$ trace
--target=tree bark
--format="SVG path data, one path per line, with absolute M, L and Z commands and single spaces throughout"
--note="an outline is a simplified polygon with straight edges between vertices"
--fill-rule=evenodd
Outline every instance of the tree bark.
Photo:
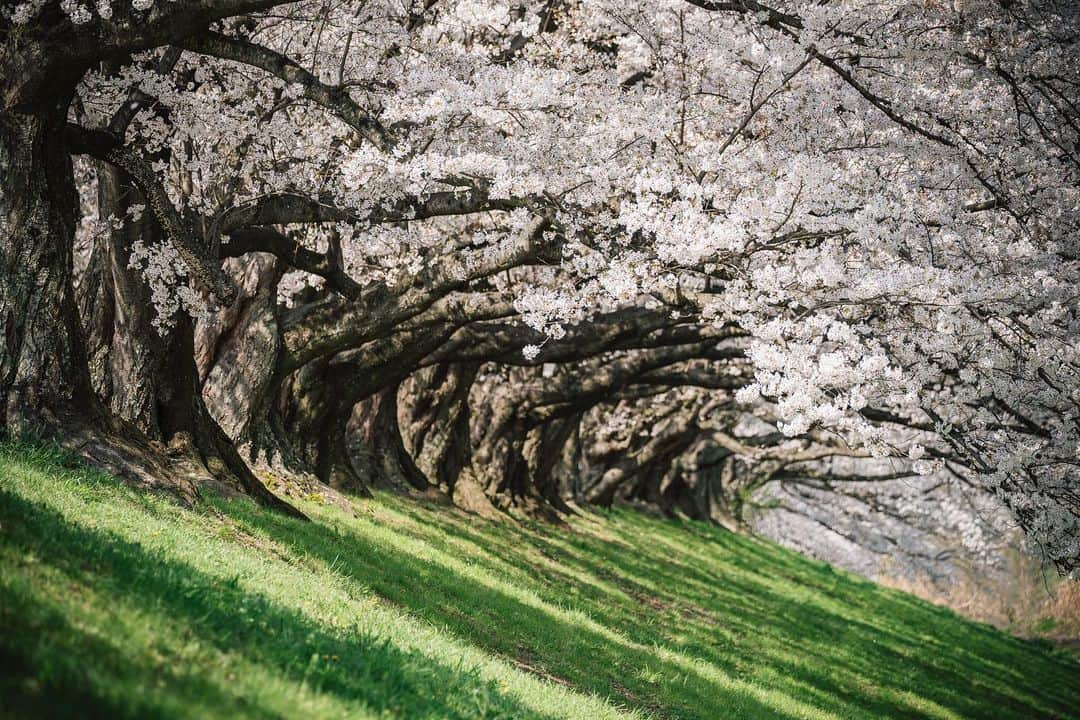
M 474 421 L 471 430 L 470 462 L 459 475 L 453 491 L 453 500 L 459 507 L 483 515 L 495 515 L 496 511 L 559 522 L 562 510 L 545 497 L 535 482 L 526 453 L 534 450 L 529 445 L 529 435 L 532 428 L 526 399 L 519 394 L 518 389 L 496 374 L 473 386 L 472 404 Z
M 537 493 L 559 513 L 568 514 L 574 512 L 566 500 L 570 477 L 576 470 L 576 445 L 570 441 L 577 433 L 581 414 L 571 416 L 558 418 L 532 429 L 527 436 L 523 449 L 528 466 L 531 483 Z
M 97 466 L 140 487 L 166 490 L 186 501 L 195 499 L 197 488 L 174 474 L 169 460 L 155 451 L 137 429 L 112 416 L 93 392 L 72 282 L 74 230 L 78 205 L 71 163 L 64 139 L 65 111 L 70 94 L 58 93 L 56 106 L 44 108 L 36 102 L 31 110 L 7 107 L 0 111 L 0 361 L 0 426 L 8 435 L 55 440 Z
M 72 284 L 72 249 L 78 204 L 70 160 L 63 139 L 65 101 L 37 115 L 11 109 L 0 110 L 0 333 L 0 421 L 10 433 L 55 435 L 62 427 L 91 419 L 96 413 Z
M 408 378 L 399 389 L 399 422 L 405 447 L 422 473 L 448 495 L 452 494 L 459 475 L 468 464 L 471 450 L 469 440 L 471 415 L 468 401 L 471 387 L 479 368 L 477 363 L 438 364 L 421 370 Z
M 248 460 L 282 472 L 295 470 L 301 463 L 293 454 L 275 407 L 284 378 L 278 375 L 277 361 L 280 344 L 277 307 L 277 286 L 283 268 L 274 255 L 253 253 L 230 261 L 230 268 L 239 291 L 233 303 L 200 323 L 196 331 L 195 360 L 207 407 L 228 437 L 244 450 Z
M 268 506 L 298 517 L 299 512 L 270 492 L 252 471 L 205 407 L 194 357 L 194 321 L 183 312 L 161 329 L 154 327 L 154 311 L 150 290 L 140 271 L 129 266 L 132 244 L 138 240 L 151 247 L 163 241 L 160 229 L 149 213 L 136 220 L 127 211 L 135 204 L 147 205 L 143 196 L 118 169 L 103 163 L 98 174 L 99 217 L 124 218 L 123 226 L 112 230 L 99 240 L 98 259 L 86 271 L 101 273 L 85 280 L 111 289 L 97 300 L 109 306 L 90 316 L 98 325 L 90 324 L 90 345 L 99 347 L 93 367 L 99 394 L 114 414 L 164 447 L 176 474 L 193 487 L 216 483 L 230 491 L 240 491 Z M 100 325 L 111 318 L 111 327 Z
M 64 140 L 66 97 L 53 108 L 32 113 L 9 108 L 0 113 L 0 326 L 4 331 L 0 351 L 0 421 L 7 432 L 16 437 L 30 435 L 58 440 L 95 464 L 144 486 L 168 489 L 188 501 L 195 498 L 200 477 L 194 467 L 203 463 L 215 478 L 230 472 L 244 490 L 269 506 L 294 514 L 300 514 L 270 493 L 245 467 L 202 406 L 194 379 L 189 325 L 176 335 L 181 347 L 164 347 L 156 356 L 149 352 L 146 323 L 147 304 L 126 273 L 126 253 L 118 260 L 125 238 L 110 236 L 109 254 L 94 269 L 111 273 L 113 294 L 101 322 L 112 316 L 111 352 L 97 353 L 97 361 L 110 364 L 109 398 L 121 411 L 116 418 L 94 393 L 73 284 L 73 246 L 78 203 L 70 157 Z M 185 453 L 160 454 L 143 431 L 169 439 L 188 437 Z M 110 172 L 104 173 L 104 192 L 120 202 L 119 178 Z M 166 360 L 173 365 L 163 374 L 160 363 Z M 168 386 L 157 388 L 152 383 L 159 378 Z M 167 404 L 155 408 L 154 401 L 164 398 Z M 157 427 L 163 417 L 172 427 Z
M 134 205 L 146 203 L 138 190 L 126 182 L 122 171 L 102 161 L 97 168 L 99 218 L 123 218 L 123 225 L 97 236 L 91 260 L 80 280 L 80 305 L 88 348 L 91 378 L 95 391 L 113 413 L 135 425 L 153 439 L 162 439 L 155 404 L 160 376 L 155 372 L 162 349 L 152 327 L 153 309 L 149 289 L 138 270 L 129 267 L 132 245 L 138 241 L 151 245 L 161 242 L 156 227 L 147 214 L 135 220 L 127 213 Z
M 354 407 L 349 432 L 350 455 L 361 480 L 371 487 L 382 487 L 400 490 L 404 489 L 425 492 L 433 490 L 432 485 L 404 447 L 399 425 L 397 404 L 398 386 L 394 385 L 380 391 Z
M 618 457 L 612 465 L 606 469 L 598 480 L 586 490 L 586 497 L 592 503 L 603 506 L 610 506 L 620 491 L 632 492 L 634 487 L 631 483 L 648 471 L 648 467 L 654 467 L 659 464 L 662 469 L 667 467 L 668 463 L 692 443 L 696 420 L 696 414 L 686 414 L 670 420 L 641 446 L 633 451 L 629 449 Z
M 202 393 L 194 358 L 194 323 L 190 317 L 182 316 L 163 340 L 162 352 L 157 354 L 152 371 L 157 379 L 154 407 L 156 422 L 171 454 L 189 466 L 196 477 L 210 477 L 227 486 L 237 488 L 267 506 L 293 516 L 303 518 L 303 514 L 271 492 L 243 459 L 235 445 L 208 411 Z

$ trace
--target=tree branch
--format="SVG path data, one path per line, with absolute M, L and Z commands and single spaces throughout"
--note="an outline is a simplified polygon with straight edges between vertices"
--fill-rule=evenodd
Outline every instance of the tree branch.
M 147 199 L 151 212 L 169 241 L 173 244 L 187 268 L 191 277 L 201 289 L 210 293 L 222 304 L 229 304 L 235 299 L 236 291 L 228 277 L 221 270 L 218 258 L 211 256 L 206 248 L 196 241 L 194 234 L 182 219 L 150 165 L 136 152 L 120 143 L 116 137 L 105 131 L 89 130 L 70 123 L 65 128 L 65 139 L 71 151 L 77 154 L 86 154 L 109 163 L 124 170 Z
M 291 59 L 273 50 L 244 40 L 215 33 L 207 32 L 179 41 L 181 46 L 192 51 L 260 68 L 288 83 L 301 85 L 304 90 L 304 97 L 329 110 L 340 118 L 380 150 L 387 152 L 393 147 L 394 141 L 386 129 L 355 102 L 344 87 L 326 85 L 310 72 Z
M 222 245 L 223 257 L 238 257 L 250 252 L 267 252 L 274 255 L 292 267 L 324 278 L 331 289 L 354 302 L 362 297 L 362 287 L 348 275 L 332 255 L 313 251 L 302 244 L 271 228 L 259 228 L 246 228 L 234 231 L 229 236 L 229 243 Z

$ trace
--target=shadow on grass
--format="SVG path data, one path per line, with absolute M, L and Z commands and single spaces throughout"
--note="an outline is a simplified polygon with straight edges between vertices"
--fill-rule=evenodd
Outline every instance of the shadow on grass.
M 234 522 L 339 576 L 357 591 L 367 589 L 469 643 L 515 661 L 523 668 L 636 708 L 669 718 L 793 718 L 815 710 L 847 717 L 911 717 L 950 712 L 967 717 L 1073 718 L 1080 666 L 901 594 L 890 592 L 775 548 L 695 524 L 664 522 L 617 512 L 601 528 L 609 537 L 546 526 L 493 523 L 391 499 L 387 504 L 412 521 L 387 543 L 356 521 L 336 517 L 309 524 L 274 515 L 243 501 L 213 503 Z M 44 563 L 118 601 L 149 610 L 223 652 L 232 653 L 284 680 L 312 688 L 358 708 L 410 718 L 544 718 L 473 673 L 374 638 L 359 628 L 334 630 L 253 592 L 111 534 L 72 523 L 49 508 L 0 490 L 0 546 L 38 554 Z M 50 702 L 77 703 L 87 717 L 168 717 L 169 697 L 157 704 L 141 702 L 140 688 L 159 678 L 120 649 L 67 625 L 60 605 L 32 608 L 40 595 L 0 582 L 0 679 L 0 698 L 35 676 L 47 682 L 23 703 L 43 702 L 33 717 L 50 716 Z M 167 677 L 168 691 L 177 704 L 192 696 L 207 707 L 229 707 L 232 715 L 272 716 L 272 709 L 192 673 Z M 105 692 L 78 665 L 88 660 L 104 666 L 117 687 Z M 24 642 L 43 628 L 72 640 L 43 649 Z M 55 655 L 74 646 L 79 654 L 67 664 Z M 405 534 L 424 544 L 408 549 Z
M 0 584 L 0 630 L 0 696 L 3 700 L 0 716 L 15 718 L 137 718 L 141 720 L 166 720 L 177 715 L 178 706 L 182 706 L 186 716 L 210 715 L 217 708 L 235 706 L 238 700 L 197 674 L 176 673 L 140 663 L 106 640 L 71 625 L 60 607 L 25 587 Z M 143 690 L 159 682 L 168 687 L 168 697 L 149 698 Z M 109 687 L 105 689 L 89 680 L 87 659 L 92 661 L 92 671 L 107 678 Z M 247 708 L 261 718 L 279 717 L 267 708 L 251 705 Z
M 638 642 L 668 646 L 729 671 L 735 658 L 737 667 L 767 668 L 784 679 L 770 685 L 806 703 L 842 714 L 858 710 L 879 715 L 910 714 L 911 708 L 895 699 L 911 695 L 969 717 L 1070 717 L 1080 694 L 1080 667 L 1075 661 L 963 619 L 949 611 L 853 577 L 772 546 L 703 525 L 649 520 L 633 514 L 614 517 L 612 540 L 540 526 L 523 532 L 513 526 L 473 523 L 465 528 L 448 516 L 424 516 L 408 511 L 415 520 L 432 525 L 439 536 L 452 535 L 488 553 L 514 556 L 517 564 L 533 562 L 518 550 L 530 544 L 545 558 L 608 580 L 619 590 L 589 605 L 588 612 L 606 625 L 622 628 Z M 643 603 L 670 610 L 663 623 L 641 623 Z M 686 629 L 695 637 L 723 637 L 725 643 L 685 643 Z M 711 558 L 689 548 L 717 550 Z M 528 572 L 543 577 L 545 569 L 537 566 Z M 892 690 L 892 697 L 882 697 L 878 690 Z
M 973 717 L 1070 717 L 1078 695 L 1074 662 L 1037 653 L 1030 646 L 926 604 L 908 599 L 744 538 L 715 540 L 732 555 L 724 559 L 733 572 L 716 574 L 683 562 L 652 538 L 619 536 L 616 542 L 548 527 L 522 528 L 420 511 L 407 513 L 431 530 L 409 530 L 437 551 L 423 559 L 383 546 L 344 526 L 331 530 L 318 524 L 304 525 L 235 503 L 226 509 L 235 518 L 299 553 L 319 558 L 381 595 L 464 638 L 597 693 L 617 697 L 633 706 L 685 718 L 746 717 L 785 717 L 769 692 L 810 707 L 842 715 L 913 717 L 927 708 Z M 508 565 L 524 569 L 543 601 L 528 601 L 508 595 L 497 582 L 476 582 L 452 571 L 445 556 L 461 552 L 444 541 L 449 535 L 482 551 L 463 553 L 496 579 L 506 574 Z M 544 557 L 590 575 L 610 579 L 617 592 L 591 584 L 585 597 L 567 595 L 568 577 L 522 551 L 526 546 L 541 549 Z M 672 606 L 689 598 L 705 616 L 653 622 L 641 599 L 655 598 L 659 587 L 677 589 L 663 600 Z M 812 589 L 836 600 L 836 610 L 775 591 L 777 572 L 792 590 Z M 570 602 L 597 623 L 576 622 L 560 610 Z M 722 683 L 700 671 L 702 661 L 733 682 Z M 727 637 L 720 643 L 685 642 L 688 629 L 695 638 Z M 597 631 L 595 624 L 618 631 L 618 636 Z M 632 535 L 634 521 L 618 520 Z
M 17 552 L 31 553 L 75 582 L 85 582 L 117 603 L 131 603 L 143 610 L 161 613 L 162 623 L 177 623 L 207 645 L 242 657 L 293 682 L 334 696 L 374 714 L 386 713 L 409 718 L 521 718 L 545 720 L 548 716 L 529 710 L 472 671 L 446 665 L 417 652 L 405 652 L 358 629 L 332 631 L 257 594 L 240 589 L 237 582 L 224 581 L 111 534 L 73 524 L 51 509 L 0 489 L 0 522 L 4 547 Z M 61 610 L 43 605 L 41 597 L 9 583 L 0 584 L 0 621 L 0 661 L 5 682 L 0 684 L 6 704 L 38 710 L 27 717 L 69 717 L 74 710 L 80 717 L 141 718 L 169 715 L 141 701 L 143 690 L 160 677 L 148 668 L 139 667 L 103 641 L 67 627 Z M 169 691 L 180 701 L 235 708 L 227 714 L 273 717 L 266 708 L 250 707 L 250 700 L 199 681 L 197 675 L 187 675 Z M 92 682 L 87 664 L 104 665 L 110 687 Z M 44 634 L 65 639 L 53 645 L 34 641 Z M 73 660 L 56 655 L 74 649 L 79 655 Z M 193 715 L 189 703 L 184 714 Z
M 757 688 L 733 678 L 728 687 L 701 674 L 701 667 L 690 658 L 671 660 L 656 654 L 653 649 L 628 642 L 624 636 L 598 628 L 586 618 L 573 616 L 552 605 L 508 594 L 495 582 L 480 581 L 465 576 L 435 558 L 422 558 L 385 546 L 346 528 L 296 522 L 282 516 L 265 513 L 248 503 L 231 503 L 218 506 L 249 531 L 266 535 L 298 555 L 319 558 L 337 572 L 433 624 L 524 667 L 620 703 L 666 718 L 791 718 L 799 716 L 777 706 Z

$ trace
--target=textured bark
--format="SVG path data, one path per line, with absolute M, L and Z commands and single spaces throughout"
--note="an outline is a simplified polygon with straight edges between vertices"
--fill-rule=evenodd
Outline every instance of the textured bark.
M 474 385 L 471 400 L 473 421 L 470 436 L 470 461 L 460 474 L 453 488 L 453 501 L 463 509 L 483 515 L 496 515 L 498 511 L 555 521 L 560 519 L 560 510 L 544 497 L 536 483 L 526 453 L 532 424 L 527 399 L 520 394 L 521 385 L 509 383 L 499 376 L 493 376 Z M 536 374 L 529 369 L 517 373 Z
M 97 236 L 92 241 L 89 247 L 85 248 L 86 258 L 84 266 L 76 269 L 75 278 L 78 309 L 85 338 L 91 385 L 97 394 L 107 404 L 111 403 L 112 389 L 111 354 L 115 319 L 115 295 L 108 253 L 109 243 L 107 237 Z
M 138 240 L 150 246 L 162 242 L 160 228 L 148 214 L 137 220 L 128 219 L 122 228 L 113 230 L 102 237 L 88 272 L 100 272 L 100 285 L 110 287 L 111 293 L 95 299 L 109 307 L 89 316 L 99 324 L 90 326 L 91 347 L 97 347 L 92 365 L 102 399 L 110 406 L 112 413 L 164 447 L 174 469 L 192 488 L 211 483 L 250 495 L 266 505 L 297 516 L 293 508 L 274 496 L 245 464 L 231 441 L 210 415 L 203 400 L 194 357 L 193 321 L 183 313 L 162 331 L 153 326 L 154 311 L 149 288 L 140 272 L 129 267 L 131 245 Z M 99 215 L 125 218 L 131 204 L 145 204 L 142 195 L 119 169 L 104 165 L 99 168 Z M 100 324 L 111 318 L 111 327 Z
M 274 425 L 272 406 L 282 379 L 277 372 L 276 362 L 280 346 L 277 312 L 277 284 L 281 274 L 281 265 L 274 256 L 263 254 L 252 254 L 229 263 L 238 288 L 238 297 L 231 305 L 199 325 L 195 350 L 196 365 L 202 380 L 207 407 L 228 436 L 241 446 L 247 446 L 250 458 L 268 457 L 287 452 L 287 444 L 282 442 L 283 428 Z
M 609 507 L 622 489 L 632 495 L 635 481 L 642 478 L 649 479 L 649 473 L 664 472 L 668 463 L 692 443 L 696 429 L 696 414 L 687 413 L 671 419 L 658 431 L 639 447 L 617 456 L 612 465 L 607 468 L 596 483 L 586 489 L 585 495 L 591 503 Z M 640 497 L 643 493 L 647 500 L 649 493 L 638 492 Z
M 750 519 L 747 515 L 747 499 L 757 490 L 767 484 L 784 466 L 783 461 L 767 461 L 751 465 L 730 450 L 705 441 L 695 457 L 696 470 L 694 477 L 699 487 L 697 494 L 700 498 L 703 514 L 702 519 L 721 525 L 733 531 L 749 531 Z
M 88 325 L 96 334 L 95 366 L 100 386 L 119 413 L 114 416 L 94 393 L 73 284 L 74 231 L 78 206 L 64 124 L 69 94 L 57 93 L 55 106 L 32 105 L 34 112 L 8 107 L 0 111 L 0 325 L 4 329 L 0 350 L 0 423 L 12 435 L 32 434 L 57 439 L 92 462 L 139 485 L 169 489 L 187 501 L 193 499 L 202 476 L 218 478 L 228 472 L 244 490 L 265 503 L 286 511 L 292 510 L 265 489 L 244 465 L 202 408 L 194 378 L 190 342 L 180 348 L 162 347 L 158 354 L 151 353 L 145 292 L 127 275 L 126 252 L 132 237 L 113 232 L 87 269 L 110 281 L 83 306 L 97 310 Z M 128 202 L 116 173 L 102 172 L 102 196 L 112 212 Z M 186 359 L 191 368 L 170 367 L 171 374 L 161 374 L 160 362 L 167 357 Z M 173 441 L 165 454 L 144 432 Z M 166 417 L 173 426 L 163 432 L 158 423 Z M 155 407 L 155 401 L 167 397 L 170 407 Z M 154 387 L 154 378 L 161 378 L 169 387 Z M 125 233 L 143 233 L 146 229 L 136 226 Z
M 580 420 L 580 413 L 566 418 L 560 418 L 532 429 L 527 436 L 523 449 L 532 485 L 542 498 L 560 513 L 572 513 L 573 509 L 565 502 L 571 491 L 571 478 L 576 472 L 576 445 L 570 441 L 578 431 Z
M 343 386 L 330 362 L 324 359 L 309 363 L 295 373 L 290 374 L 280 389 L 278 398 L 271 411 L 271 427 L 280 428 L 279 446 L 287 458 L 293 472 L 306 473 L 331 487 L 367 496 L 371 487 L 355 470 L 349 450 L 349 425 L 355 401 L 350 399 L 350 389 Z
M 56 107 L 38 114 L 25 114 L 13 109 L 0 110 L 0 333 L 0 422 L 12 433 L 53 433 L 59 428 L 95 414 L 72 283 L 72 252 L 75 220 L 78 206 L 70 162 L 63 141 L 63 109 L 67 104 L 62 98 Z
M 584 454 L 581 473 L 586 501 L 604 506 L 620 501 L 647 506 L 669 516 L 680 516 L 720 525 L 735 532 L 748 529 L 747 499 L 751 493 L 770 481 L 787 463 L 782 459 L 756 459 L 751 463 L 739 452 L 753 452 L 746 448 L 739 450 L 726 447 L 714 440 L 717 433 L 698 427 L 693 414 L 675 412 L 665 417 L 652 419 L 656 433 L 634 433 L 627 439 L 589 445 Z
M 291 374 L 281 389 L 272 422 L 284 428 L 295 456 L 305 463 L 325 483 L 362 492 L 373 486 L 409 486 L 426 491 L 430 485 L 408 460 L 394 461 L 402 470 L 383 477 L 371 471 L 371 463 L 361 463 L 366 468 L 359 477 L 348 458 L 352 447 L 364 456 L 373 445 L 365 436 L 373 423 L 397 439 L 386 447 L 387 452 L 399 453 L 400 434 L 397 428 L 396 402 L 392 396 L 387 407 L 394 413 L 392 418 L 365 418 L 366 413 L 384 413 L 381 402 L 363 403 L 377 394 L 394 390 L 432 349 L 445 341 L 452 331 L 451 327 L 437 326 L 398 333 L 328 359 L 315 360 Z
M 470 460 L 469 430 L 471 417 L 469 402 L 469 393 L 479 368 L 475 363 L 442 364 L 421 370 L 410 377 L 399 390 L 399 421 L 405 446 L 419 469 L 431 481 L 448 494 L 452 493 L 458 477 Z
M 70 161 L 64 142 L 63 121 L 68 96 L 60 94 L 55 107 L 42 109 L 39 101 L 33 113 L 7 107 L 0 111 L 0 324 L 3 334 L 0 344 L 0 423 L 6 432 L 17 437 L 27 435 L 55 439 L 90 462 L 141 487 L 165 489 L 190 502 L 197 491 L 183 474 L 176 474 L 173 462 L 155 450 L 138 430 L 110 414 L 93 393 L 72 282 L 72 253 L 77 202 Z
M 78 206 L 70 159 L 65 142 L 64 124 L 74 82 L 82 75 L 80 69 L 68 68 L 66 83 L 44 78 L 18 63 L 45 61 L 47 50 L 29 43 L 20 47 L 5 47 L 0 70 L 4 104 L 0 109 L 0 354 L 0 428 L 17 437 L 28 434 L 57 440 L 89 461 L 140 486 L 168 489 L 187 501 L 194 497 L 196 489 L 171 472 L 170 462 L 153 449 L 139 432 L 110 415 L 93 393 L 72 282 L 74 229 Z
M 288 445 L 287 451 L 299 462 L 307 463 L 312 471 L 317 460 L 317 453 L 320 433 L 325 431 L 326 416 L 332 412 L 332 404 L 336 390 L 329 382 L 329 359 L 319 359 L 286 376 L 280 386 L 275 389 L 276 396 L 270 406 L 270 426 L 280 429 L 280 442 Z
M 425 492 L 432 490 L 432 485 L 416 465 L 404 446 L 399 426 L 397 404 L 398 387 L 394 385 L 379 392 L 355 406 L 349 431 L 350 456 L 361 481 L 370 487 L 382 487 L 400 490 L 409 489 Z
M 635 482 L 621 488 L 621 495 L 631 501 L 639 502 L 658 509 L 666 516 L 682 516 L 709 522 L 707 498 L 702 494 L 706 487 L 685 463 L 685 453 L 694 440 L 693 431 L 668 444 L 664 451 L 635 471 Z
M 122 227 L 98 236 L 90 264 L 81 280 L 83 320 L 87 341 L 91 376 L 94 389 L 115 414 L 137 426 L 151 438 L 162 439 L 154 399 L 159 393 L 157 368 L 161 345 L 151 329 L 153 308 L 148 287 L 138 271 L 129 267 L 130 250 L 134 242 L 140 241 L 151 245 L 159 241 L 154 224 L 146 215 L 138 220 L 128 219 Z M 123 172 L 102 162 L 97 168 L 99 217 L 127 218 L 131 205 L 145 204 L 141 194 L 124 180 Z
M 204 401 L 194 359 L 193 322 L 186 317 L 179 320 L 162 345 L 152 371 L 157 379 L 154 407 L 158 428 L 171 453 L 186 460 L 198 475 L 204 467 L 206 474 L 225 485 L 239 489 L 267 506 L 297 517 L 304 517 L 301 513 L 271 492 L 244 461 L 235 445 L 209 412 Z
M 582 490 L 583 486 L 582 479 L 586 469 L 581 422 L 583 417 L 583 413 L 572 417 L 567 421 L 570 425 L 570 430 L 563 445 L 557 462 L 552 471 L 552 482 L 558 485 L 560 497 L 572 502 L 579 506 L 585 502 Z

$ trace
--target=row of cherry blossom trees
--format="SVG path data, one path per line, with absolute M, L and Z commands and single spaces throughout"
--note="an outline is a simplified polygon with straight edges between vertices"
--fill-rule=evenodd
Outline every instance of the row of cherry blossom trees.
M 270 476 L 308 477 L 357 492 L 384 485 L 444 496 L 471 510 L 557 516 L 580 504 L 631 500 L 739 527 L 756 490 L 776 480 L 821 488 L 923 474 L 996 496 L 1063 571 L 1075 570 L 1080 556 L 1080 98 L 1079 13 L 1069 0 L 775 2 L 700 0 L 498 2 L 494 0 L 25 0 L 0 8 L 0 418 L 8 432 L 56 435 L 95 462 L 142 482 L 192 495 L 204 483 L 225 483 L 293 513 L 263 482 Z

